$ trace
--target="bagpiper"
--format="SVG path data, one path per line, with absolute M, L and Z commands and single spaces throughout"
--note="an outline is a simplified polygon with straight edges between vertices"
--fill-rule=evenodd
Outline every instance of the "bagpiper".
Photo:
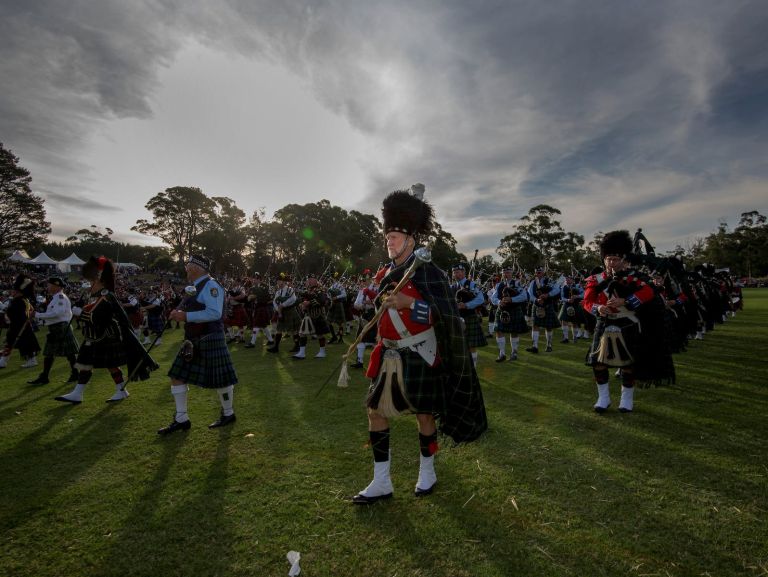
M 6 309 L 5 313 L 8 323 L 8 329 L 6 333 L 6 342 L 4 348 L 0 354 L 0 369 L 5 368 L 13 350 L 18 349 L 23 361 L 22 368 L 30 368 L 38 365 L 36 355 L 41 349 L 34 333 L 33 321 L 35 296 L 34 279 L 24 274 L 19 274 L 15 280 L 12 289 L 11 299 Z
M 463 263 L 458 263 L 452 266 L 452 274 L 454 282 L 451 287 L 454 292 L 460 315 L 463 321 L 467 343 L 473 363 L 476 367 L 478 358 L 477 347 L 487 346 L 487 342 L 483 332 L 480 308 L 484 303 L 484 296 L 473 280 L 467 279 L 466 274 L 467 266 Z
M 506 360 L 506 335 L 509 335 L 510 345 L 510 354 L 509 361 L 514 361 L 518 359 L 518 352 L 520 339 L 519 335 L 527 332 L 528 328 L 525 318 L 525 308 L 528 301 L 528 294 L 524 286 L 513 276 L 514 272 L 512 267 L 506 266 L 502 270 L 503 278 L 494 288 L 490 297 L 491 303 L 496 307 L 495 328 L 496 340 L 499 352 L 496 362 L 502 362 Z

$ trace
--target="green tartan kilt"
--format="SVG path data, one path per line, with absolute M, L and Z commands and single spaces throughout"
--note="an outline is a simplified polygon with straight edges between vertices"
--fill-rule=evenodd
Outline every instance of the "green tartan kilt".
M 560 326 L 560 322 L 556 313 L 554 304 L 549 303 L 543 306 L 544 316 L 540 318 L 538 311 L 540 307 L 535 304 L 537 303 L 532 303 L 530 311 L 534 328 L 539 328 L 552 329 Z
M 188 384 L 193 384 L 204 388 L 217 389 L 236 384 L 238 381 L 231 357 L 225 341 L 224 333 L 216 332 L 197 339 L 192 339 L 194 350 L 193 358 L 189 361 L 185 360 L 181 349 L 168 372 L 168 376 Z
M 464 322 L 465 332 L 468 347 L 472 348 L 488 346 L 483 330 L 481 317 L 473 311 L 472 313 L 463 318 Z
M 582 313 L 583 310 L 579 301 L 569 305 L 567 302 L 563 302 L 560 308 L 558 318 L 561 322 L 572 323 L 575 325 L 582 324 L 584 321 Z M 569 314 L 569 307 L 573 309 L 573 314 Z
M 397 351 L 401 357 L 403 365 L 403 376 L 406 385 L 405 389 L 406 397 L 416 413 L 441 414 L 445 412 L 447 404 L 445 396 L 446 384 L 446 377 L 440 365 L 436 367 L 429 367 L 419 354 L 408 349 L 401 349 Z M 376 379 L 372 379 L 369 389 L 369 396 L 375 387 Z
M 346 318 L 345 305 L 344 301 L 334 301 L 332 305 L 328 314 L 328 322 L 335 324 L 342 324 L 346 322 Z
M 528 330 L 528 326 L 525 319 L 524 312 L 524 304 L 513 306 L 505 311 L 502 307 L 497 308 L 495 331 L 500 333 L 517 334 L 525 334 Z
M 295 305 L 291 307 L 283 309 L 278 319 L 276 332 L 283 333 L 288 333 L 293 334 L 298 333 L 301 322 L 301 318 Z
M 86 339 L 80 348 L 77 358 L 77 365 L 90 366 L 94 368 L 110 368 L 119 367 L 127 364 L 127 354 L 125 346 L 118 336 L 105 337 L 98 341 L 90 341 Z
M 48 326 L 49 331 L 47 335 L 44 349 L 43 356 L 48 357 L 63 357 L 76 356 L 79 351 L 79 346 L 71 327 L 69 323 L 62 322 L 54 324 Z

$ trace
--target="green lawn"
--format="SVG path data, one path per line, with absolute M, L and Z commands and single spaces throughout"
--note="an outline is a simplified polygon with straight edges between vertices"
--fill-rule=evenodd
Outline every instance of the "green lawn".
M 131 398 L 119 405 L 104 404 L 114 389 L 106 371 L 96 372 L 81 406 L 64 406 L 51 399 L 68 390 L 66 362 L 58 360 L 49 386 L 26 385 L 37 369 L 20 370 L 17 356 L 0 375 L 0 576 L 275 576 L 288 574 L 287 551 L 301 551 L 302 575 L 310 576 L 683 576 L 768 575 L 768 398 L 766 356 L 768 341 L 768 290 L 746 290 L 746 310 L 677 357 L 677 386 L 637 391 L 633 415 L 592 413 L 595 392 L 590 370 L 581 363 L 586 345 L 560 345 L 558 330 L 554 354 L 522 355 L 517 363 L 494 364 L 495 345 L 482 350 L 480 368 L 491 428 L 479 442 L 454 448 L 445 443 L 437 456 L 438 490 L 429 498 L 412 497 L 419 464 L 415 418 L 397 419 L 392 428 L 394 500 L 367 508 L 353 507 L 347 499 L 368 483 L 372 469 L 363 401 L 367 384 L 359 371 L 346 391 L 331 384 L 316 398 L 320 384 L 335 369 L 342 347 L 331 345 L 329 359 L 294 362 L 285 351 L 276 357 L 258 349 L 232 348 L 241 382 L 234 393 L 238 423 L 220 432 L 206 429 L 219 413 L 215 392 L 193 388 L 190 394 L 191 431 L 159 439 L 155 431 L 171 420 L 174 406 L 165 374 L 180 339 L 180 331 L 170 331 L 155 357 L 163 367 L 152 380 L 130 386 Z M 619 383 L 614 378 L 613 399 L 617 407 Z

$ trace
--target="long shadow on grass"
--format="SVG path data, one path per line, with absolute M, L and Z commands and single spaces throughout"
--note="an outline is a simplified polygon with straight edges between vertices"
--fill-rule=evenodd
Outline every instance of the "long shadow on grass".
M 50 418 L 34 431 L 22 439 L 0 457 L 4 465 L 2 500 L 3 505 L 0 509 L 0 528 L 9 529 L 25 522 L 28 517 L 36 511 L 45 510 L 56 497 L 113 448 L 109 442 L 93 443 L 88 440 L 113 438 L 125 425 L 127 420 L 125 416 L 118 414 L 107 415 L 113 410 L 113 405 L 107 405 L 98 413 L 55 440 L 55 444 L 47 445 L 41 443 L 40 438 L 61 421 L 69 408 L 57 406 L 48 410 Z
M 222 432 L 218 439 L 214 457 L 210 462 L 200 463 L 193 459 L 180 459 L 179 454 L 190 440 L 185 435 L 177 433 L 169 438 L 157 439 L 163 445 L 154 474 L 144 485 L 145 489 L 136 499 L 136 504 L 118 531 L 115 545 L 104 559 L 100 575 L 144 575 L 149 564 L 154 575 L 227 575 L 231 557 L 232 542 L 231 521 L 226 518 L 225 497 L 228 484 L 228 473 L 230 433 Z M 141 559 L 142 563 L 133 563 L 133 559 Z

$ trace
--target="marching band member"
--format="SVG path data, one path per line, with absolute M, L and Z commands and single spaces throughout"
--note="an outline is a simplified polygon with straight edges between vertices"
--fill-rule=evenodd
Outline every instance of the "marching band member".
M 528 293 L 518 280 L 514 279 L 512 267 L 504 267 L 502 272 L 503 278 L 495 287 L 490 297 L 491 301 L 496 307 L 495 334 L 499 352 L 496 362 L 503 362 L 506 358 L 506 335 L 509 335 L 511 351 L 509 361 L 514 361 L 518 359 L 519 335 L 526 332 L 528 328 L 525 319 L 525 307 L 528 300 Z

